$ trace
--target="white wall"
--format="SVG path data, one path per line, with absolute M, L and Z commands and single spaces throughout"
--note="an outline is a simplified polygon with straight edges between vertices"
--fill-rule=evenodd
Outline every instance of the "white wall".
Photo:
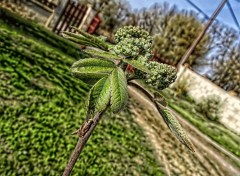
M 216 95 L 220 97 L 223 102 L 224 100 L 224 104 L 220 117 L 220 122 L 225 126 L 236 133 L 240 134 L 240 99 L 231 95 L 230 94 L 207 79 L 199 75 L 187 68 L 183 67 L 181 67 L 179 72 L 178 75 L 178 79 L 176 80 L 176 84 L 186 78 L 189 85 L 188 95 L 189 94 L 195 101 L 199 101 L 202 97 L 205 97 L 211 95 Z

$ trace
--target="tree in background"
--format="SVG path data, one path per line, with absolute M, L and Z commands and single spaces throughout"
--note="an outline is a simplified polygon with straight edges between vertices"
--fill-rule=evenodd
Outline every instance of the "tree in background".
M 203 29 L 204 26 L 194 13 L 190 12 L 191 13 L 182 11 L 175 14 L 166 14 L 162 19 L 158 19 L 157 24 L 158 24 L 159 32 L 155 35 L 154 40 L 154 53 L 158 60 L 165 63 L 172 65 L 176 65 L 180 60 L 192 43 Z M 197 46 L 187 61 L 188 64 L 193 65 L 197 59 L 206 55 L 208 51 L 208 47 L 210 39 L 208 35 L 206 35 Z
M 230 92 L 234 92 L 234 94 L 240 95 L 240 44 L 236 42 L 239 41 L 239 37 L 240 37 L 236 30 L 228 26 L 218 22 L 216 22 L 211 28 L 209 34 L 210 32 L 211 38 L 212 40 L 210 48 L 213 54 L 209 56 L 208 63 L 205 63 L 211 66 L 209 71 L 207 77 L 216 84 L 221 87 L 225 90 Z
M 224 24 L 217 21 L 218 22 L 213 23 L 208 33 L 211 39 L 210 45 L 209 46 L 209 50 L 212 50 L 219 54 L 219 53 L 222 54 L 224 50 L 224 52 L 226 52 L 230 49 L 232 48 L 232 47 L 236 42 L 239 36 L 236 30 Z
M 130 17 L 130 6 L 128 2 L 124 0 L 111 0 L 113 1 L 105 0 L 86 0 L 82 1 L 79 2 L 83 3 L 87 3 L 91 5 L 93 9 L 95 9 L 100 16 L 102 21 L 99 27 L 100 30 L 102 30 L 106 31 L 110 33 L 114 33 L 119 27 L 124 26 L 128 18 L 129 15 Z
M 217 68 L 212 68 L 212 60 L 217 60 L 221 54 L 222 57 L 230 51 L 236 43 L 237 40 L 239 36 L 236 30 L 218 21 L 215 21 L 209 29 L 207 33 L 210 39 L 208 47 L 208 56 L 197 59 L 193 68 L 196 71 L 203 74 L 207 74 L 207 75 L 211 80 L 212 70 L 216 69 Z M 204 70 L 204 73 L 201 72 Z
M 229 91 L 235 92 L 239 97 L 240 95 L 240 44 L 237 44 L 231 48 L 226 52 L 225 52 L 221 55 L 216 56 L 212 63 L 213 65 L 213 73 L 211 77 L 209 77 L 213 82 L 223 88 L 224 90 Z
M 125 25 L 128 18 L 130 14 L 130 6 L 128 2 L 121 0 L 116 0 L 112 1 L 109 1 L 108 5 L 104 6 L 103 10 L 102 8 L 102 13 L 101 13 L 103 21 L 102 22 L 100 25 L 100 28 L 108 31 L 111 33 L 113 33 L 120 27 Z
M 158 27 L 157 23 L 158 19 L 163 19 L 163 17 L 167 14 L 174 14 L 178 12 L 178 10 L 176 6 L 170 6 L 169 3 L 165 2 L 161 4 L 157 3 L 156 3 L 149 8 L 143 8 L 139 10 L 135 10 L 131 15 L 131 18 L 128 18 L 128 25 L 138 26 L 144 29 L 150 33 L 152 35 L 153 35 L 158 32 Z M 166 18 L 165 20 L 167 20 Z

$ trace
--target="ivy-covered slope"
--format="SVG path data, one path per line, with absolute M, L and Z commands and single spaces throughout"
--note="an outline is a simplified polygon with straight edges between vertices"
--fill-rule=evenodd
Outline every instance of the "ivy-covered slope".
M 72 57 L 64 56 L 52 48 L 46 47 L 13 31 L 9 31 L 8 29 L 0 28 L 0 125 L 0 175 L 61 175 L 67 160 L 77 141 L 76 137 L 70 134 L 77 129 L 84 119 L 84 100 L 89 87 L 71 76 L 69 68 L 74 61 Z M 134 122 L 130 113 L 126 111 L 119 115 L 109 114 L 105 115 L 86 146 L 75 167 L 72 175 L 163 175 L 161 170 L 154 157 L 153 151 L 149 147 L 144 137 L 142 132 Z

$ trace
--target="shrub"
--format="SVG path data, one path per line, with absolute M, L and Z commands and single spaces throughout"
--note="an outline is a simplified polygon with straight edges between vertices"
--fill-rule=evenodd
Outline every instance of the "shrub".
M 224 104 L 220 97 L 215 95 L 211 95 L 211 96 L 201 98 L 200 102 L 198 104 L 197 102 L 196 110 L 200 113 L 204 115 L 210 120 L 213 121 L 218 121 L 220 117 L 221 110 Z
M 186 77 L 182 77 L 177 81 L 175 82 L 171 88 L 174 90 L 174 94 L 176 97 L 183 96 L 181 97 L 186 97 L 189 90 L 188 91 L 189 83 L 189 82 L 187 78 Z

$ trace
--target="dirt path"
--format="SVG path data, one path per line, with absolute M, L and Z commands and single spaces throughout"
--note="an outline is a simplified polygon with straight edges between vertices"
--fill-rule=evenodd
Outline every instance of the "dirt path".
M 195 129 L 192 125 L 185 121 L 180 119 L 180 121 L 184 128 L 187 132 L 195 147 L 196 152 L 194 153 L 191 152 L 181 144 L 178 141 L 171 133 L 164 123 L 162 119 L 155 108 L 152 106 L 151 102 L 140 93 L 133 88 L 129 88 L 130 97 L 135 101 L 130 105 L 131 111 L 134 114 L 136 122 L 142 127 L 151 144 L 156 152 L 156 156 L 160 163 L 164 165 L 166 175 L 201 176 L 240 176 L 240 169 L 232 166 L 231 164 L 222 153 L 221 153 L 211 144 L 202 136 L 198 134 L 199 131 Z

